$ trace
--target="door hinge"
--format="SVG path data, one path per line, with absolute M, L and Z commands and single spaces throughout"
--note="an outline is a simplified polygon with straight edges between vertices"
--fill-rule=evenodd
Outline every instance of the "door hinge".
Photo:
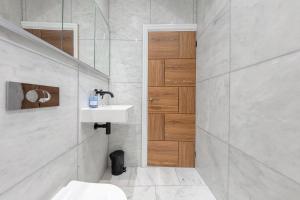
M 195 43 L 195 47 L 199 46 L 198 45 L 197 40 Z

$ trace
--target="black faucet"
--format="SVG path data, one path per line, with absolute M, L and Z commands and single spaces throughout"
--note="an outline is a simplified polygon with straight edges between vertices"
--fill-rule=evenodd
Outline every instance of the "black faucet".
M 111 97 L 112 99 L 114 97 L 113 93 L 108 91 L 103 91 L 102 89 L 100 90 L 96 89 L 94 90 L 97 96 L 99 94 L 102 98 L 102 100 L 105 94 L 109 94 Z

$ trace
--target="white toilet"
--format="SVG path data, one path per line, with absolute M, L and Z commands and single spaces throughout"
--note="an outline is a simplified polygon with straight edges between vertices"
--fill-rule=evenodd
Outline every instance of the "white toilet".
M 127 200 L 126 196 L 122 190 L 118 187 L 110 184 L 90 183 L 83 182 L 77 181 L 71 181 L 68 185 L 61 189 L 52 199 L 53 200 Z

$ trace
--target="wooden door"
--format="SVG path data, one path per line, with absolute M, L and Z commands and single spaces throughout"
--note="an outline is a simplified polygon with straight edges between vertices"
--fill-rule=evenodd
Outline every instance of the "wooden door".
M 149 32 L 148 51 L 148 142 L 148 165 L 161 166 L 190 167 L 194 167 L 195 163 L 195 99 L 196 49 L 195 32 Z

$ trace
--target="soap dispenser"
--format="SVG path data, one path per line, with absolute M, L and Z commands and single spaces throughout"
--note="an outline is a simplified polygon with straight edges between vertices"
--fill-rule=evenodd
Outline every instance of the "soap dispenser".
M 89 107 L 92 108 L 97 108 L 98 106 L 98 95 L 91 93 L 89 97 Z

